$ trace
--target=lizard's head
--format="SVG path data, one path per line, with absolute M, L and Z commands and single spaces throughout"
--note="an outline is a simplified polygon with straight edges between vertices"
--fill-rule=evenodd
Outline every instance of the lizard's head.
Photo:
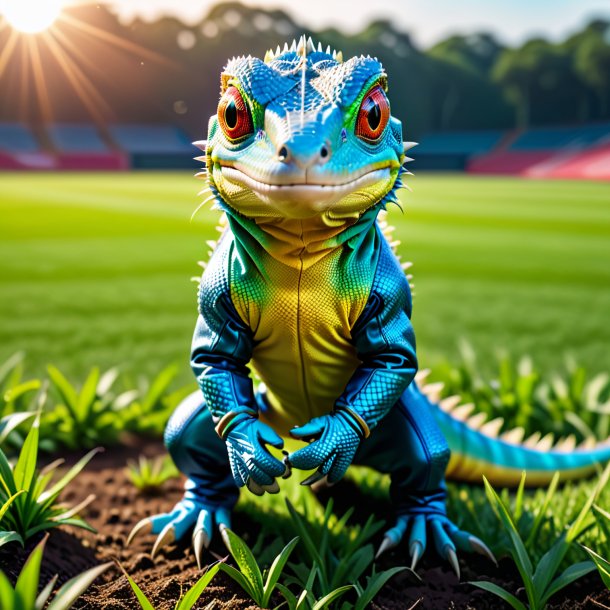
M 210 119 L 206 156 L 209 181 L 215 192 L 233 209 L 248 217 L 310 218 L 319 214 L 338 219 L 358 215 L 385 198 L 394 198 L 393 190 L 401 183 L 398 178 L 404 158 L 401 122 L 391 115 L 387 94 L 387 77 L 380 62 L 370 57 L 355 57 L 343 63 L 340 53 L 316 47 L 303 37 L 299 43 L 267 54 L 264 61 L 257 58 L 243 57 L 232 59 L 221 74 L 221 95 L 217 114 Z

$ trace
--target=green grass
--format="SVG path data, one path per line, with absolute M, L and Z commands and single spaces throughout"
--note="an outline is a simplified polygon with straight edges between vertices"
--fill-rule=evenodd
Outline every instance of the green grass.
M 196 261 L 207 257 L 206 239 L 215 239 L 218 213 L 203 209 L 192 224 L 188 221 L 199 200 L 196 194 L 202 184 L 186 173 L 91 174 L 0 174 L 0 362 L 16 350 L 27 351 L 29 373 L 41 373 L 48 362 L 59 366 L 66 374 L 81 377 L 94 364 L 104 369 L 120 363 L 133 372 L 154 375 L 170 360 L 181 363 L 181 381 L 191 381 L 188 365 L 189 345 L 196 317 L 195 286 L 188 278 L 199 273 Z M 414 193 L 402 195 L 405 215 L 395 208 L 389 212 L 404 260 L 413 260 L 416 289 L 414 319 L 422 367 L 457 359 L 457 342 L 462 336 L 471 342 L 483 367 L 499 347 L 517 354 L 530 352 L 541 370 L 562 368 L 564 354 L 570 353 L 591 372 L 610 369 L 610 324 L 610 188 L 606 183 L 530 181 L 427 174 L 411 179 Z

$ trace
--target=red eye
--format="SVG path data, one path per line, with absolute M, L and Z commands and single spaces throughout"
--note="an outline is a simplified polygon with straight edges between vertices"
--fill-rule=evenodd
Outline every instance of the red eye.
M 383 90 L 380 86 L 375 86 L 365 97 L 362 102 L 358 114 L 355 130 L 356 135 L 362 139 L 371 142 L 377 141 L 381 136 L 390 118 L 390 109 L 389 102 Z
M 226 91 L 220 101 L 217 114 L 220 125 L 227 138 L 233 141 L 239 140 L 253 133 L 253 124 L 249 109 L 238 89 L 231 85 Z

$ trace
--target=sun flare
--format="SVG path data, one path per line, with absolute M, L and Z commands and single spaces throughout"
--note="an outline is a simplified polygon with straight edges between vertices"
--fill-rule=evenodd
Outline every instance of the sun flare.
M 41 32 L 49 28 L 60 15 L 62 10 L 63 0 L 0 0 L 0 13 L 13 28 L 18 31 L 24 33 L 32 34 Z

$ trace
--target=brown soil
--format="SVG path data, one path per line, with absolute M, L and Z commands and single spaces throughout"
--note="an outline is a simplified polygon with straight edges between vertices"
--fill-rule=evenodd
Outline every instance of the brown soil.
M 41 583 L 45 583 L 57 572 L 61 582 L 103 561 L 118 560 L 149 597 L 157 610 L 172 610 L 181 592 L 191 586 L 200 575 L 191 549 L 186 545 L 169 547 L 153 561 L 149 555 L 154 536 L 139 537 L 128 549 L 123 545 L 132 527 L 144 516 L 169 510 L 182 495 L 181 482 L 168 482 L 161 496 L 141 496 L 127 479 L 123 470 L 126 461 L 142 453 L 152 457 L 165 451 L 160 444 L 133 442 L 129 445 L 111 449 L 95 458 L 67 493 L 65 499 L 73 504 L 93 492 L 98 497 L 83 515 L 99 533 L 95 534 L 76 529 L 54 530 L 49 537 L 42 565 Z M 464 555 L 460 558 L 461 584 L 452 572 L 434 556 L 426 556 L 417 570 L 423 581 L 419 582 L 406 572 L 397 575 L 384 587 L 372 605 L 374 609 L 406 610 L 415 604 L 418 610 L 444 610 L 497 609 L 503 607 L 500 599 L 465 583 L 471 580 L 490 580 L 514 592 L 518 589 L 519 578 L 511 561 L 503 560 L 498 569 L 478 555 Z M 140 608 L 127 581 L 117 566 L 106 572 L 73 607 L 77 610 L 112 610 Z M 610 592 L 605 589 L 596 573 L 580 580 L 557 596 L 550 608 L 557 610 L 610 610 Z M 216 576 L 194 608 L 201 610 L 244 610 L 257 608 L 239 586 L 221 572 Z M 38 540 L 29 542 L 25 551 L 13 543 L 0 548 L 0 565 L 14 581 L 25 559 Z M 345 484 L 332 488 L 339 514 L 349 503 L 359 507 L 355 519 L 372 511 L 354 485 Z M 245 533 L 253 531 L 253 524 L 247 516 L 237 512 L 233 526 L 251 545 L 256 541 Z M 399 551 L 386 554 L 378 564 L 378 570 L 408 563 L 406 553 Z M 211 551 L 216 558 L 227 555 L 217 538 L 212 544 Z M 525 601 L 522 591 L 517 594 Z

